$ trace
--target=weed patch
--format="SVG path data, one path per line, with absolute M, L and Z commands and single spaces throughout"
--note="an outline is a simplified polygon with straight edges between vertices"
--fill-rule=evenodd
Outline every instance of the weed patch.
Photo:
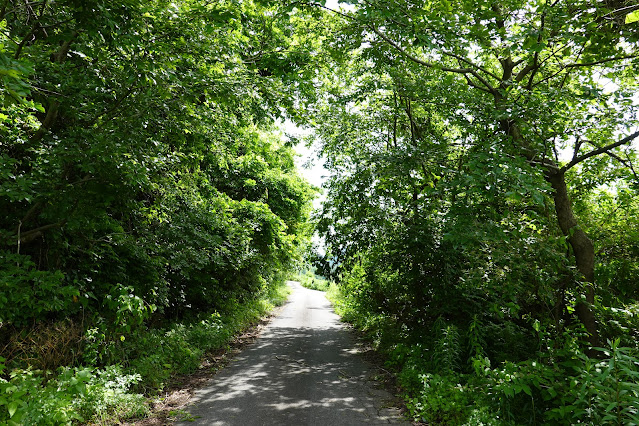
M 151 410 L 148 396 L 156 394 L 167 386 L 174 377 L 196 371 L 200 366 L 205 355 L 228 348 L 236 337 L 258 321 L 277 305 L 283 304 L 290 293 L 290 288 L 283 283 L 266 291 L 257 298 L 230 304 L 230 308 L 224 313 L 215 312 L 190 323 L 175 323 L 166 328 L 149 330 L 139 327 L 120 343 L 118 350 L 122 357 L 122 363 L 101 368 L 93 367 L 61 367 L 53 372 L 30 368 L 6 371 L 5 358 L 0 358 L 0 424 L 14 425 L 31 424 L 68 424 L 84 422 L 99 424 L 110 424 L 128 419 L 138 419 L 147 416 Z
M 566 331 L 561 349 L 538 354 L 537 359 L 518 362 L 506 361 L 492 366 L 490 359 L 484 355 L 480 321 L 475 317 L 466 331 L 466 344 L 462 344 L 463 336 L 459 329 L 441 318 L 435 322 L 423 342 L 416 342 L 408 331 L 399 327 L 394 319 L 377 313 L 367 311 L 363 305 L 333 283 L 327 294 L 338 314 L 364 332 L 371 344 L 386 361 L 386 366 L 395 372 L 411 419 L 429 424 L 463 425 L 553 424 L 558 425 L 587 424 L 639 424 L 639 355 L 636 349 L 620 346 L 620 340 L 608 342 L 607 347 L 598 349 L 599 358 L 591 358 L 583 353 L 573 331 Z M 540 340 L 544 341 L 545 335 L 540 331 Z

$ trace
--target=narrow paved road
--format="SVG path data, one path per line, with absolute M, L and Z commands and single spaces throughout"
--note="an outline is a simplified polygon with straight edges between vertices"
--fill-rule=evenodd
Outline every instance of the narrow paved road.
M 391 407 L 392 395 L 377 388 L 371 378 L 376 371 L 356 353 L 354 338 L 342 325 L 322 292 L 306 289 L 294 282 L 289 282 L 294 291 L 281 313 L 267 326 L 258 340 L 236 357 L 230 365 L 216 375 L 209 386 L 197 392 L 195 402 L 186 410 L 196 419 L 181 425 L 311 425 L 410 424 L 400 418 L 397 409 Z

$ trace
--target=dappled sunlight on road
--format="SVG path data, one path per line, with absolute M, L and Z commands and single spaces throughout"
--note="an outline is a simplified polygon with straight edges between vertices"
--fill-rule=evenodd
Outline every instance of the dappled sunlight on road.
M 384 390 L 377 389 L 371 378 L 375 371 L 356 352 L 354 339 L 344 328 L 322 292 L 304 289 L 297 284 L 292 284 L 295 290 L 279 316 L 265 329 L 261 337 L 241 354 L 224 370 L 216 376 L 209 387 L 198 392 L 196 404 L 188 411 L 194 416 L 202 416 L 187 424 L 252 425 L 290 424 L 295 425 L 337 425 L 402 423 L 397 409 L 390 408 L 393 397 Z

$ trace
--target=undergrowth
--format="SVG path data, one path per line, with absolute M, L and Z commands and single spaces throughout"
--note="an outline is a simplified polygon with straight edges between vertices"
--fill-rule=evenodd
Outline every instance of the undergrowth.
M 148 397 L 163 389 L 175 375 L 196 371 L 206 353 L 227 347 L 233 338 L 266 314 L 276 306 L 284 303 L 290 293 L 290 288 L 283 283 L 268 290 L 258 297 L 239 303 L 230 303 L 223 313 L 214 312 L 189 323 L 174 323 L 164 328 L 152 329 L 140 327 L 121 339 L 118 345 L 105 348 L 111 351 L 110 359 L 120 359 L 117 363 L 103 367 L 96 367 L 96 363 L 75 367 L 62 367 L 53 372 L 32 367 L 7 369 L 5 359 L 0 357 L 0 425 L 63 425 L 89 422 L 95 424 L 113 424 L 125 419 L 141 418 L 149 414 Z M 93 342 L 101 343 L 93 331 Z M 86 355 L 90 358 L 96 354 L 88 350 Z
M 386 358 L 387 367 L 395 370 L 411 419 L 431 424 L 452 425 L 495 425 L 544 424 L 561 425 L 584 424 L 639 424 L 639 355 L 635 348 L 621 347 L 619 339 L 608 342 L 605 348 L 597 348 L 598 357 L 588 357 L 582 350 L 575 330 L 565 330 L 562 342 L 552 341 L 542 329 L 537 330 L 541 349 L 532 359 L 519 362 L 505 361 L 493 365 L 484 352 L 485 345 L 482 334 L 486 326 L 476 317 L 464 333 L 455 326 L 440 318 L 426 334 L 429 338 L 418 342 L 405 327 L 398 326 L 395 319 L 368 311 L 354 297 L 346 295 L 337 285 L 331 284 L 327 294 L 338 314 L 364 332 L 372 342 L 374 347 Z

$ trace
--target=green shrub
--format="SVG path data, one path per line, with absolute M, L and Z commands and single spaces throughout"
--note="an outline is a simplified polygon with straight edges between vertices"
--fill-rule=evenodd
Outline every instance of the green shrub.
M 465 423 L 471 413 L 474 396 L 468 388 L 459 383 L 459 377 L 454 375 L 442 376 L 435 374 L 421 374 L 419 377 L 422 385 L 421 389 L 416 396 L 407 398 L 407 406 L 412 415 L 416 419 L 435 424 L 458 425 Z
M 273 306 L 281 306 L 286 302 L 292 291 L 292 289 L 282 280 L 279 285 L 270 286 L 267 288 L 265 296 Z
M 64 274 L 60 271 L 46 271 L 38 270 L 35 263 L 30 256 L 20 255 L 4 250 L 0 250 L 0 323 L 12 324 L 16 326 L 23 326 L 33 321 L 39 321 L 54 313 L 64 312 L 69 315 L 79 309 L 78 297 L 80 294 L 78 288 L 66 284 Z
M 61 368 L 56 376 L 45 382 L 42 372 L 35 370 L 13 370 L 8 381 L 0 378 L 0 422 L 9 425 L 48 425 L 111 419 L 124 419 L 142 416 L 148 412 L 145 402 L 145 398 L 141 395 L 128 393 L 130 387 L 139 381 L 139 375 L 124 375 L 118 366 L 111 366 L 104 370 L 93 370 L 89 368 Z
M 226 328 L 224 327 L 223 320 L 220 314 L 216 312 L 210 315 L 208 318 L 204 319 L 197 323 L 191 325 L 187 337 L 189 344 L 204 351 L 209 351 L 223 346 L 228 341 L 230 334 Z
M 83 418 L 93 421 L 104 421 L 114 419 L 122 419 L 139 418 L 144 416 L 149 412 L 144 395 L 132 393 L 128 391 L 141 380 L 141 376 L 137 374 L 124 374 L 121 366 L 115 365 L 101 370 L 97 370 L 87 384 L 85 393 L 83 397 L 74 401 L 74 405 Z
M 433 333 L 436 339 L 433 350 L 432 361 L 432 371 L 438 371 L 444 373 L 452 373 L 460 369 L 460 355 L 461 349 L 459 332 L 455 325 L 447 324 L 440 316 L 433 326 Z
M 618 346 L 620 342 L 618 338 L 615 342 L 609 342 L 608 348 L 599 348 L 604 358 L 600 359 L 589 358 L 582 353 L 577 353 L 573 363 L 566 364 L 575 371 L 574 376 L 567 376 L 562 388 L 556 390 L 559 406 L 548 411 L 547 419 L 557 424 L 573 424 L 578 423 L 601 424 L 639 424 L 639 359 L 636 349 Z
M 341 285 L 331 284 L 327 294 L 339 315 L 365 332 L 375 345 L 387 358 L 386 365 L 397 372 L 398 382 L 403 390 L 410 416 L 432 424 L 468 425 L 535 424 L 639 424 L 639 359 L 637 350 L 620 346 L 621 339 L 609 342 L 607 349 L 599 349 L 600 358 L 590 358 L 583 352 L 583 333 L 580 329 L 566 328 L 563 335 L 556 336 L 542 330 L 538 324 L 532 327 L 539 336 L 532 338 L 531 331 L 510 322 L 484 324 L 478 316 L 473 316 L 464 331 L 440 316 L 418 342 L 417 332 L 403 329 L 393 318 L 373 311 L 366 305 L 357 300 L 358 273 L 347 274 Z M 544 352 L 531 352 L 530 347 L 545 347 Z M 468 362 L 464 364 L 464 347 L 468 352 Z M 527 350 L 526 361 L 508 361 L 520 359 Z M 487 348 L 486 341 L 499 348 Z M 499 342 L 494 342 L 494 336 L 499 336 Z

